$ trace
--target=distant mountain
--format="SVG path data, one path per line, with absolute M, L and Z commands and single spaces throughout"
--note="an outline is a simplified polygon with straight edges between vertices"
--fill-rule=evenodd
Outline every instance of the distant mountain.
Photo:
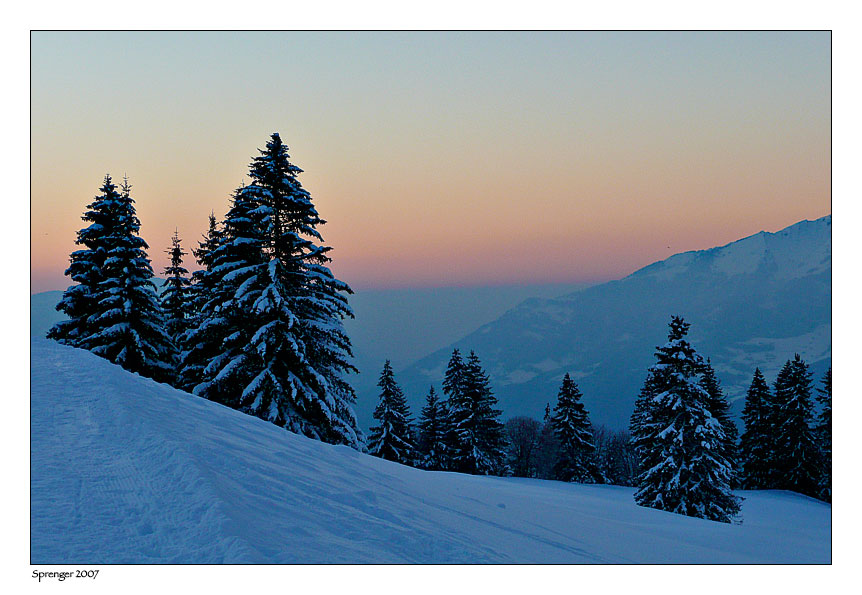
M 738 413 L 755 367 L 759 366 L 771 383 L 783 363 L 797 352 L 810 364 L 816 382 L 831 363 L 831 215 L 812 221 L 803 221 L 776 233 L 762 232 L 721 247 L 678 254 L 646 267 L 618 281 L 601 284 L 555 299 L 530 299 L 458 341 L 396 372 L 417 412 L 430 383 L 439 388 L 452 347 L 476 351 L 488 371 L 505 417 L 520 415 L 542 416 L 546 402 L 554 402 L 563 375 L 568 371 L 578 383 L 593 421 L 618 428 L 627 426 L 633 403 L 651 363 L 655 346 L 665 343 L 670 315 L 679 314 L 692 324 L 689 338 L 701 354 L 709 357 Z

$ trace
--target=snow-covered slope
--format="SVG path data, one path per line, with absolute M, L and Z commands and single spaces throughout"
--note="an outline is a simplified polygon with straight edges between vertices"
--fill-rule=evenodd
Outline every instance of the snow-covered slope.
M 567 371 L 578 381 L 593 422 L 625 428 L 647 369 L 653 362 L 654 346 L 665 343 L 670 315 L 679 314 L 692 324 L 690 338 L 698 350 L 711 361 L 737 411 L 757 365 L 771 382 L 782 364 L 797 352 L 810 364 L 816 382 L 831 363 L 831 215 L 812 221 L 803 221 L 776 233 L 762 232 L 722 247 L 679 254 L 644 268 L 620 280 L 594 286 L 560 298 L 528 300 L 449 347 L 431 354 L 396 375 L 404 384 L 415 412 L 431 382 L 439 387 L 452 346 L 475 350 L 486 366 L 506 417 L 520 414 L 540 417 L 547 402 L 554 402 L 562 378 Z
M 431 562 L 472 563 L 495 562 L 577 563 L 678 562 L 727 563 L 775 562 L 822 563 L 830 562 L 831 506 L 786 492 L 744 492 L 742 525 L 725 525 L 636 507 L 629 488 L 575 485 L 544 481 L 477 477 L 413 469 L 293 435 L 270 424 L 129 373 L 89 353 L 35 338 L 31 339 L 31 563 L 174 563 Z

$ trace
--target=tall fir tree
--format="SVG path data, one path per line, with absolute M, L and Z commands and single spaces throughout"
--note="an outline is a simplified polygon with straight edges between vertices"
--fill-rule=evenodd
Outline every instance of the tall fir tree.
M 581 401 L 582 396 L 579 389 L 568 373 L 566 373 L 559 391 L 557 404 L 554 409 L 554 414 L 551 420 L 560 445 L 558 458 L 554 468 L 555 478 L 567 482 L 588 483 L 601 482 L 601 475 L 596 465 L 595 458 L 596 447 L 593 441 L 592 430 L 587 411 Z
M 730 484 L 733 476 L 730 464 L 721 454 L 725 437 L 721 423 L 709 412 L 709 393 L 702 386 L 699 377 L 704 368 L 704 361 L 685 338 L 690 325 L 675 315 L 671 321 L 668 342 L 656 350 L 657 363 L 650 369 L 647 381 L 638 400 L 639 411 L 633 418 L 632 431 L 634 443 L 642 460 L 635 500 L 639 505 L 720 522 L 731 522 L 740 510 L 739 500 L 731 493 Z
M 368 446 L 370 454 L 388 460 L 408 465 L 414 465 L 416 461 L 416 449 L 411 426 L 410 411 L 403 393 L 397 383 L 389 360 L 386 360 L 378 383 L 380 390 L 379 401 L 372 416 L 380 423 L 372 428 Z
M 278 381 L 269 398 L 284 401 L 290 415 L 286 425 L 293 430 L 331 443 L 343 443 L 360 448 L 364 440 L 354 413 L 355 392 L 345 378 L 346 374 L 357 371 L 350 361 L 352 354 L 351 344 L 341 321 L 354 316 L 345 296 L 353 292 L 347 284 L 335 278 L 328 267 L 330 247 L 324 246 L 318 228 L 326 223 L 318 214 L 308 193 L 298 180 L 301 169 L 290 162 L 287 146 L 283 144 L 278 133 L 274 134 L 248 168 L 252 183 L 241 191 L 259 206 L 256 212 L 261 218 L 265 233 L 264 252 L 270 262 L 263 296 L 273 305 L 263 310 L 257 307 L 262 319 L 258 321 L 256 352 L 261 355 L 260 366 L 272 370 L 272 377 Z M 275 314 L 280 307 L 289 310 L 296 319 L 288 325 L 281 321 L 284 316 Z M 278 361 L 292 349 L 293 361 L 286 371 Z M 257 387 L 249 385 L 245 392 L 249 394 L 257 392 Z
M 120 199 L 120 194 L 109 173 L 105 177 L 98 196 L 89 204 L 81 219 L 90 224 L 78 231 L 75 243 L 84 248 L 70 254 L 70 265 L 65 272 L 75 284 L 66 289 L 56 308 L 69 318 L 58 323 L 49 330 L 47 337 L 67 345 L 78 347 L 91 331 L 90 318 L 100 312 L 96 297 L 104 277 L 104 263 L 111 246 L 117 219 L 115 211 Z
M 165 323 L 153 279 L 153 271 L 147 253 L 148 244 L 139 236 L 140 226 L 131 195 L 131 187 L 125 179 L 121 191 L 109 207 L 113 220 L 113 225 L 106 239 L 108 247 L 102 270 L 103 280 L 98 284 L 95 294 L 96 312 L 88 318 L 88 334 L 79 345 L 129 370 L 162 382 L 173 382 L 175 378 L 175 345 L 165 329 Z
M 745 404 L 742 413 L 745 429 L 740 438 L 740 448 L 741 486 L 747 489 L 768 489 L 774 487 L 775 477 L 776 453 L 774 443 L 774 428 L 772 424 L 772 396 L 767 383 L 761 371 L 756 367 L 751 384 L 747 392 Z
M 775 414 L 775 443 L 778 454 L 776 464 L 777 488 L 789 490 L 813 497 L 818 496 L 818 465 L 819 451 L 816 444 L 813 427 L 813 406 L 811 392 L 811 376 L 807 365 L 797 353 L 793 360 L 787 361 L 776 379 L 774 392 Z
M 456 398 L 450 402 L 450 421 L 455 438 L 455 445 L 451 456 L 453 469 L 465 473 L 487 475 L 504 475 L 509 471 L 506 462 L 506 440 L 503 426 L 498 419 L 501 412 L 493 407 L 498 403 L 491 389 L 489 378 L 482 368 L 478 357 L 472 351 L 463 366 L 459 389 L 452 391 Z
M 191 281 L 188 276 L 188 271 L 183 265 L 183 257 L 187 254 L 182 248 L 181 241 L 176 230 L 172 238 L 172 247 L 165 251 L 170 257 L 170 264 L 163 270 L 166 278 L 160 297 L 161 305 L 165 320 L 165 329 L 176 345 L 180 345 L 180 340 L 188 328 L 192 317 L 192 309 L 190 285 Z
M 355 395 L 344 375 L 355 370 L 350 362 L 351 346 L 341 319 L 353 316 L 344 294 L 351 293 L 349 286 L 334 278 L 327 266 L 330 248 L 323 246 L 317 227 L 324 223 L 296 177 L 302 170 L 290 163 L 287 149 L 276 132 L 250 166 L 251 183 L 238 190 L 224 225 L 224 237 L 212 255 L 216 287 L 205 309 L 196 334 L 211 333 L 213 340 L 201 344 L 220 344 L 220 352 L 210 359 L 203 371 L 203 380 L 194 391 L 299 433 L 325 441 L 361 448 L 364 441 L 353 410 Z M 201 337 L 191 336 L 189 341 L 201 343 Z
M 730 482 L 731 488 L 737 488 L 739 484 L 738 459 L 738 448 L 737 444 L 739 436 L 737 427 L 730 414 L 730 406 L 721 388 L 721 384 L 716 375 L 709 358 L 707 358 L 700 381 L 702 386 L 707 392 L 708 396 L 707 407 L 712 416 L 718 420 L 724 432 L 724 438 L 721 444 L 722 448 L 720 453 L 731 466 L 732 478 Z
M 445 441 L 448 428 L 448 420 L 445 405 L 438 397 L 432 385 L 426 398 L 426 405 L 422 408 L 418 426 L 418 444 L 419 464 L 422 468 L 430 470 L 442 470 L 446 468 Z
M 818 390 L 817 400 L 821 408 L 817 421 L 816 434 L 821 454 L 820 470 L 818 486 L 819 498 L 831 503 L 832 455 L 831 406 L 831 366 L 824 375 L 821 381 L 821 386 Z

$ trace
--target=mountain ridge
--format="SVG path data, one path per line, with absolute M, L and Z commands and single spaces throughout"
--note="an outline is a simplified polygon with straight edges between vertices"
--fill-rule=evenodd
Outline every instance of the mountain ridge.
M 692 324 L 690 339 L 703 355 L 710 357 L 731 401 L 740 401 L 757 365 L 771 382 L 780 365 L 798 351 L 810 363 L 816 382 L 831 362 L 831 214 L 818 219 L 801 221 L 776 232 L 760 232 L 722 246 L 680 253 L 644 267 L 622 278 L 552 299 L 528 299 L 444 349 L 434 352 L 399 373 L 415 411 L 430 383 L 438 386 L 451 349 L 476 350 L 490 375 L 506 418 L 513 415 L 541 416 L 546 403 L 554 403 L 561 378 L 566 371 L 579 382 L 594 422 L 624 428 L 647 368 L 651 365 L 653 348 L 665 341 L 667 324 L 672 314 L 682 315 Z

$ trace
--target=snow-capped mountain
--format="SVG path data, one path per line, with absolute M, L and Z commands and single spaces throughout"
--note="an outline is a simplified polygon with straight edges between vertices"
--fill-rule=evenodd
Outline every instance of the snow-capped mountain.
M 743 492 L 742 525 L 718 523 L 636 506 L 632 488 L 422 471 L 293 434 L 270 423 L 135 375 L 90 353 L 40 338 L 31 338 L 30 560 L 31 564 L 280 563 L 831 563 L 831 505 L 784 491 Z
M 527 414 L 540 419 L 547 402 L 554 403 L 563 376 L 568 371 L 579 385 L 593 422 L 626 428 L 636 395 L 652 362 L 654 347 L 665 342 L 670 315 L 679 314 L 692 324 L 689 338 L 702 355 L 709 358 L 737 412 L 754 371 L 759 366 L 771 384 L 783 363 L 797 352 L 809 363 L 816 382 L 831 363 L 831 215 L 812 221 L 803 221 L 775 233 L 762 232 L 718 248 L 682 253 L 645 267 L 622 279 L 592 287 L 554 299 L 530 299 L 448 347 L 431 354 L 397 374 L 410 397 L 413 410 L 417 412 L 430 383 L 439 387 L 452 347 L 476 351 L 489 373 L 505 417 Z

